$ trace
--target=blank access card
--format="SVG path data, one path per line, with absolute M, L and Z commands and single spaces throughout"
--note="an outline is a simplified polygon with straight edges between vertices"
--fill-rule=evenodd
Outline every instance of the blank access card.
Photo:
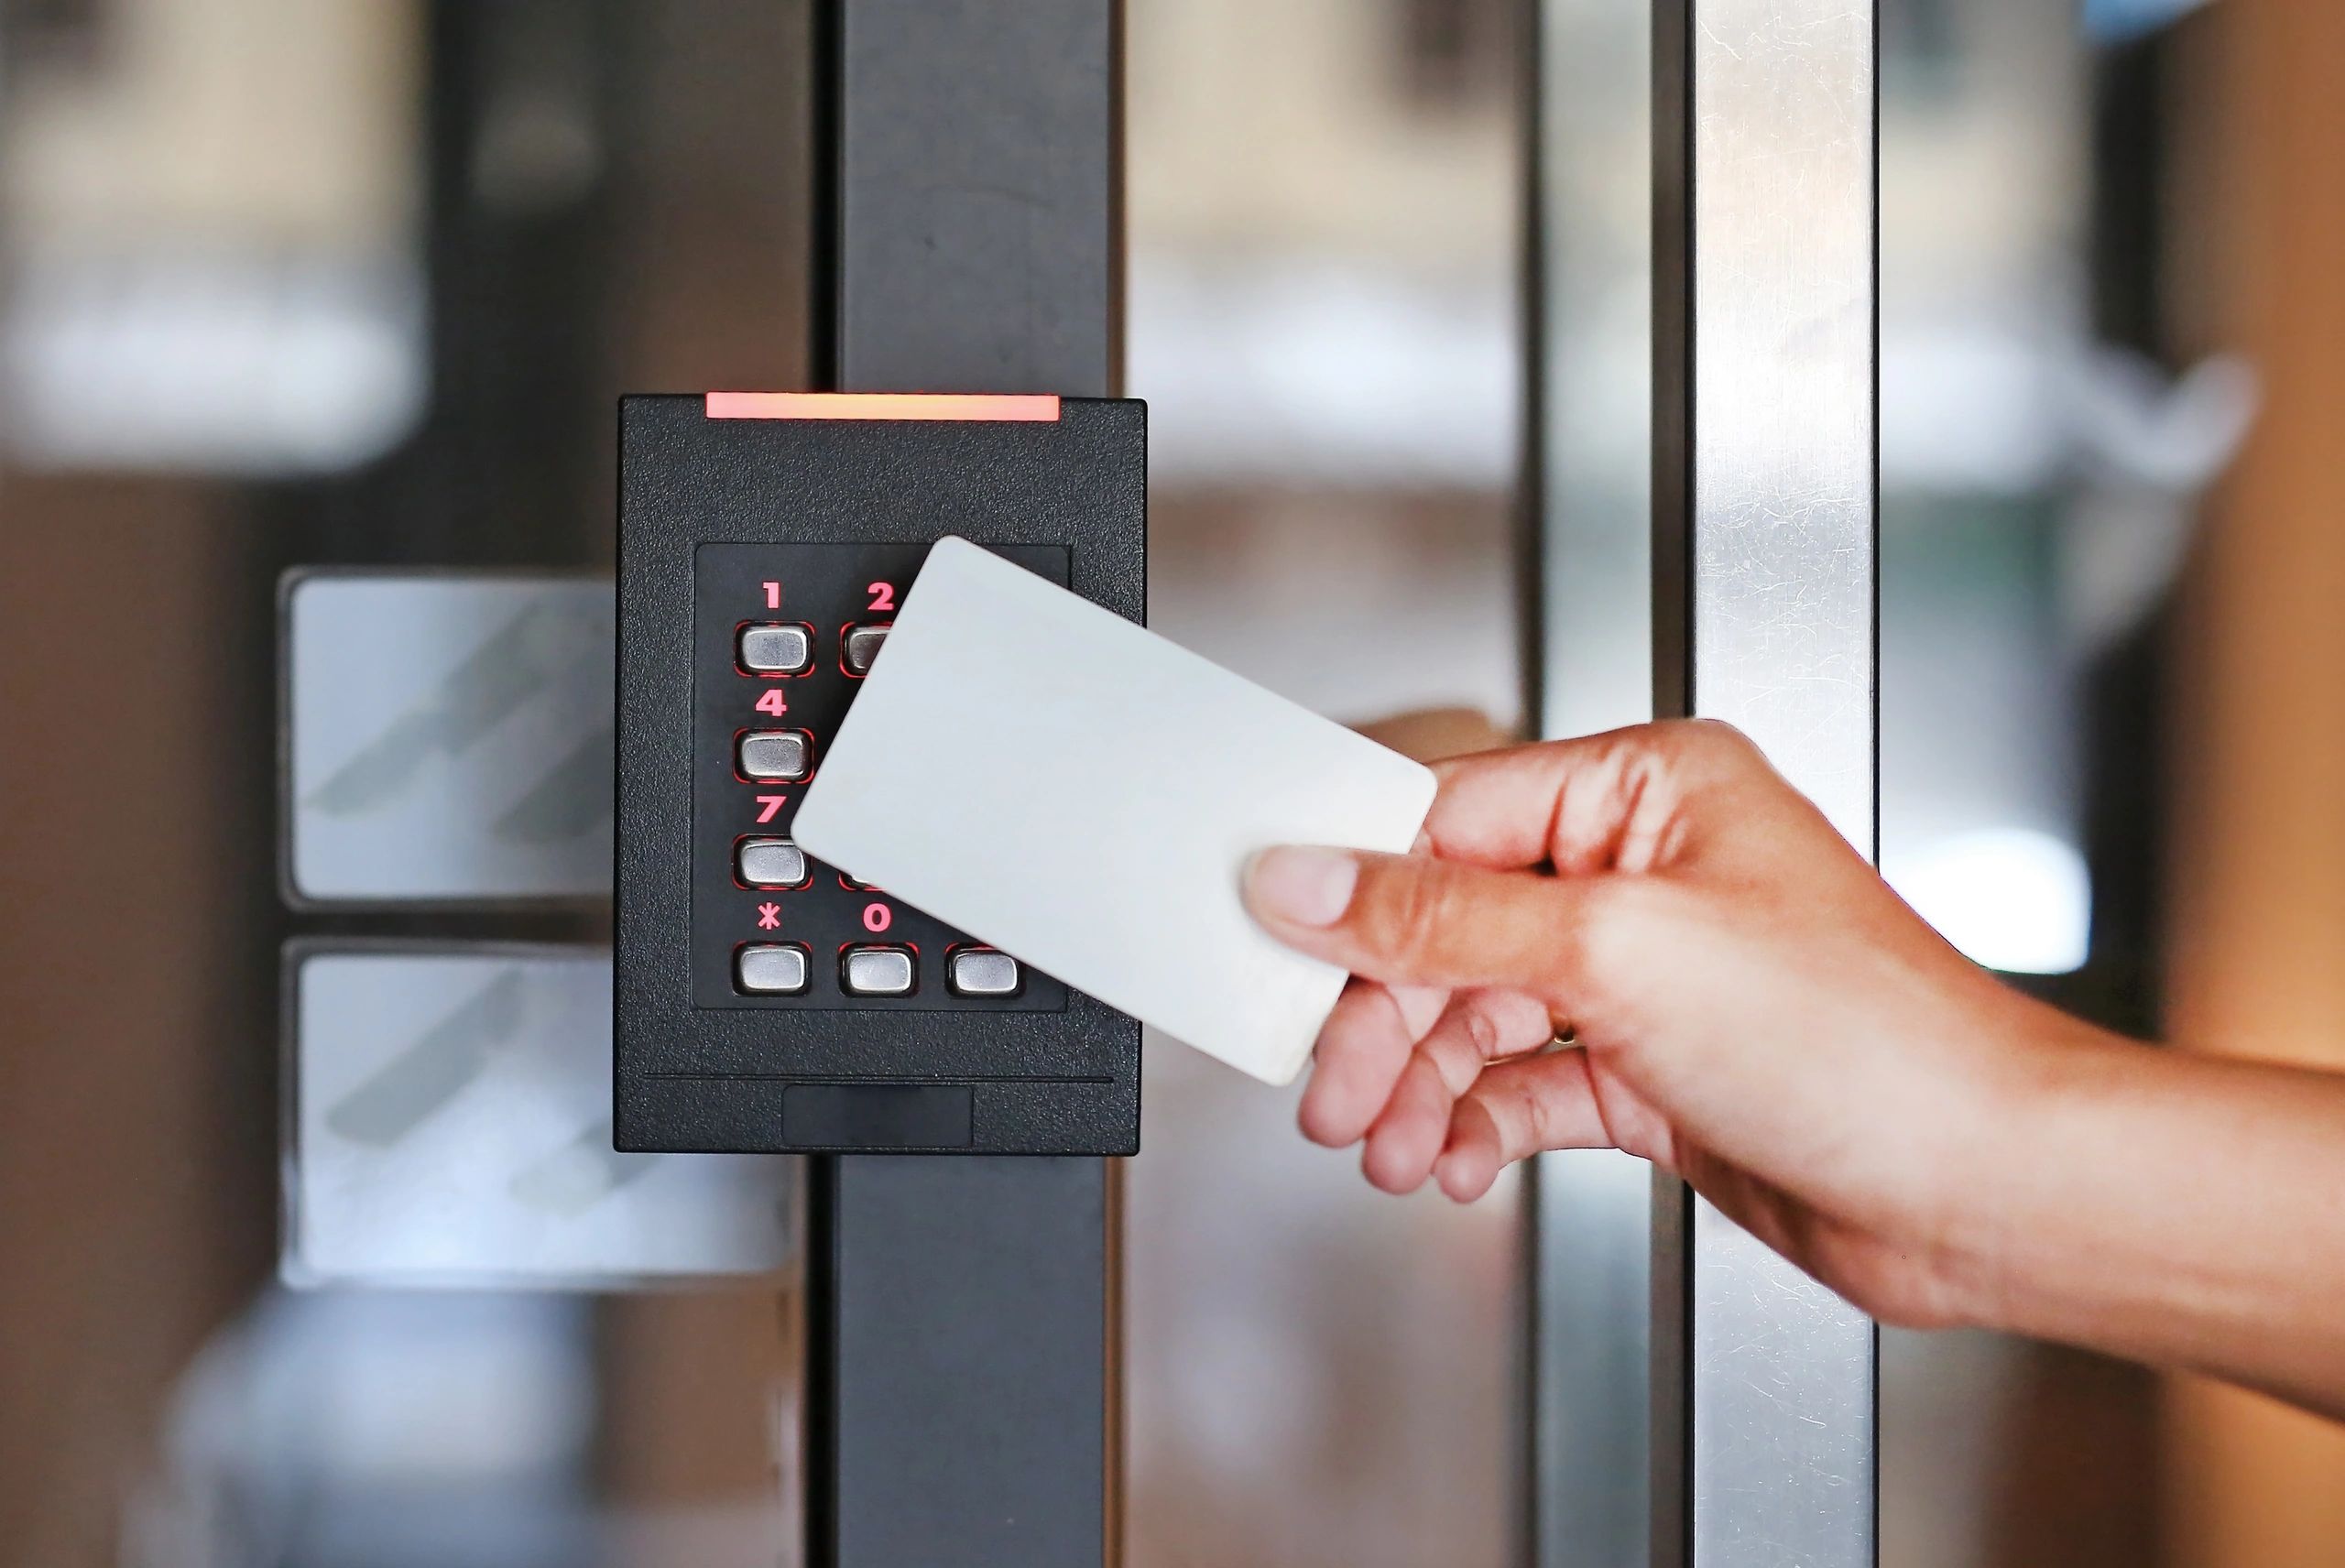
M 1285 842 L 1399 853 L 1410 848 L 1434 796 L 1432 772 L 961 539 L 947 537 L 933 549 L 802 802 L 792 833 L 806 852 L 1241 1070 L 1276 1084 L 1296 1076 L 1346 978 L 1339 968 L 1286 949 L 1254 925 L 1240 903 L 1240 871 L 1249 854 Z

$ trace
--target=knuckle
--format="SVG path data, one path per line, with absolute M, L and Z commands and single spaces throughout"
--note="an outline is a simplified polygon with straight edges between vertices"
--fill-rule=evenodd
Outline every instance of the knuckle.
M 1727 721 L 1707 717 L 1696 717 L 1676 722 L 1676 732 L 1688 750 L 1707 762 L 1724 768 L 1746 766 L 1760 757 L 1758 746 L 1743 731 Z
M 1433 951 L 1451 916 L 1454 901 L 1454 879 L 1432 861 L 1392 862 L 1376 879 L 1378 895 L 1370 899 L 1369 937 L 1373 947 L 1402 961 L 1420 957 Z
M 1518 1146 L 1507 1150 L 1511 1159 L 1521 1159 L 1535 1153 L 1562 1147 L 1566 1140 L 1556 1094 L 1526 1084 L 1522 1092 L 1522 1136 Z
M 1452 880 L 1437 860 L 1399 858 L 1373 861 L 1362 866 L 1362 887 L 1353 905 L 1353 935 L 1366 951 L 1407 970 L 1434 953 L 1453 910 Z
M 1479 1059 L 1486 1062 L 1497 1057 L 1501 1047 L 1501 1032 L 1487 1001 L 1477 998 L 1467 1001 L 1463 1007 L 1464 1029 Z
M 1554 1113 L 1546 1096 L 1531 1088 L 1517 1090 L 1518 1136 L 1508 1142 L 1503 1151 L 1509 1160 L 1521 1159 L 1529 1153 L 1549 1147 L 1554 1132 Z

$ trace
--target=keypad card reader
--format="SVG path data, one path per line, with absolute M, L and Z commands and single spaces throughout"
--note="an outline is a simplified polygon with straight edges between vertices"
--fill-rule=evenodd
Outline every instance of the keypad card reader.
M 1140 1029 L 1137 1021 L 802 852 L 791 837 L 793 814 L 861 681 L 882 656 L 892 612 L 936 539 L 954 534 L 1138 623 L 1145 602 L 1145 409 L 1140 401 L 1002 396 L 722 393 L 625 397 L 620 411 L 614 1081 L 616 1141 L 622 1150 L 1131 1154 L 1139 1145 Z M 969 768 L 1018 769 L 1047 759 L 970 756 Z

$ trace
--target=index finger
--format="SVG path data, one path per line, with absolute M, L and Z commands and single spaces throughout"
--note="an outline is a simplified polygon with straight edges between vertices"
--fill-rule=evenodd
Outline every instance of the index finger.
M 1496 869 L 1522 869 L 1551 863 L 1561 872 L 1599 871 L 1620 864 L 1623 845 L 1639 833 L 1652 831 L 1668 811 L 1667 790 L 1657 788 L 1667 769 L 1666 731 L 1649 725 L 1576 739 L 1548 742 L 1467 756 L 1434 765 L 1440 787 L 1423 827 L 1432 850 L 1443 857 Z

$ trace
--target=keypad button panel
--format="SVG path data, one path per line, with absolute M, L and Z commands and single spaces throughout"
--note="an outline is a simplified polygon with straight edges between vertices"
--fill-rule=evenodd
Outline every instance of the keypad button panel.
M 706 542 L 694 551 L 693 593 L 691 996 L 695 1007 L 879 1010 L 1064 1011 L 1066 987 L 797 849 L 789 831 L 803 790 L 820 775 L 823 751 L 879 652 L 899 604 L 927 553 L 928 546 Z M 1069 553 L 1059 546 L 1002 547 L 1003 556 L 1063 586 L 1069 580 Z

